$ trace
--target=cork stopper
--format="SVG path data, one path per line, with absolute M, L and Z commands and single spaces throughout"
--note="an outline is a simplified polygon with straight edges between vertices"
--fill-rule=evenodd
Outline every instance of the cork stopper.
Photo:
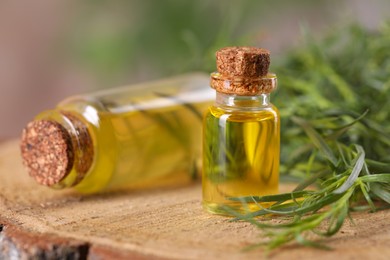
M 21 152 L 23 160 L 23 164 L 27 167 L 30 176 L 32 176 L 39 183 L 47 186 L 51 186 L 61 181 L 71 171 L 74 161 L 74 157 L 72 141 L 70 136 L 66 129 L 61 124 L 54 121 L 44 120 L 30 122 L 23 131 L 21 141 Z
M 65 125 L 53 120 L 38 120 L 30 122 L 23 131 L 20 144 L 23 163 L 27 169 L 29 174 L 40 184 L 48 186 L 52 186 L 59 183 L 72 172 L 72 180 L 67 182 L 67 186 L 74 186 L 82 180 L 89 170 L 93 162 L 94 156 L 94 148 L 92 140 L 87 127 L 84 123 L 75 116 L 67 112 L 59 112 L 67 123 L 67 128 Z
M 216 60 L 218 73 L 211 73 L 211 87 L 217 91 L 222 93 L 246 96 L 253 96 L 271 92 L 276 88 L 277 80 L 275 74 L 268 73 L 270 62 L 270 52 L 266 49 L 251 47 L 225 47 L 216 52 Z
M 216 57 L 217 69 L 220 74 L 226 77 L 235 77 L 254 78 L 261 77 L 267 75 L 269 69 L 270 61 L 270 52 L 266 49 L 251 47 L 225 47 L 216 52 Z

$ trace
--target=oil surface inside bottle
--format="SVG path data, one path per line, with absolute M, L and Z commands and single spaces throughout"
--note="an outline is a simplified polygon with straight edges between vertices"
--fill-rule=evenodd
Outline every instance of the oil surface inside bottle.
M 279 120 L 277 109 L 272 106 L 256 111 L 232 111 L 228 112 L 212 105 L 204 118 L 203 171 L 203 206 L 208 212 L 219 214 L 227 214 L 226 207 L 239 212 L 253 211 L 270 206 L 266 204 L 250 203 L 244 204 L 239 201 L 231 200 L 230 198 L 246 196 L 259 196 L 278 193 L 279 159 Z

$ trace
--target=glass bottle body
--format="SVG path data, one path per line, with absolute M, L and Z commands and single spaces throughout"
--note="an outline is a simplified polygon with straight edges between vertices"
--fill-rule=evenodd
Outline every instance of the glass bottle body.
M 69 174 L 52 188 L 74 187 L 78 191 L 85 193 L 92 193 L 105 190 L 134 189 L 183 184 L 188 183 L 199 174 L 200 163 L 202 114 L 211 103 L 207 76 L 202 74 L 193 74 L 154 83 L 103 91 L 88 95 L 72 97 L 60 103 L 56 109 L 40 113 L 35 120 L 53 120 L 63 125 L 76 141 L 74 146 L 77 146 L 80 133 L 74 126 L 68 116 L 75 117 L 85 125 L 92 140 L 94 153 L 92 165 L 79 183 L 75 183 L 76 177 L 79 173 L 77 167 L 78 159 L 77 153 L 83 153 L 82 147 L 75 147 L 76 160 Z
M 252 210 L 259 210 L 259 204 L 251 203 L 245 206 L 240 202 L 230 200 L 228 198 L 246 196 L 258 196 L 277 193 L 279 177 L 280 129 L 279 114 L 277 108 L 272 105 L 269 100 L 269 94 L 261 94 L 257 96 L 239 96 L 217 92 L 216 104 L 210 107 L 204 118 L 203 167 L 203 206 L 208 212 L 219 214 L 226 214 L 226 205 L 238 211 Z M 268 207 L 264 204 L 260 207 Z

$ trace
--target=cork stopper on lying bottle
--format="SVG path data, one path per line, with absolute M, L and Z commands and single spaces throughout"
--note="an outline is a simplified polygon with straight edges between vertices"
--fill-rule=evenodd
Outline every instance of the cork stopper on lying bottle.
M 84 124 L 72 116 L 66 116 L 68 123 L 71 124 L 71 128 L 67 128 L 62 124 L 53 120 L 38 120 L 30 122 L 23 131 L 20 145 L 23 164 L 27 168 L 29 175 L 42 185 L 51 186 L 58 184 L 68 176 L 73 171 L 76 173 L 74 178 L 70 181 L 72 186 L 80 182 L 88 171 L 93 161 L 93 148 L 92 141 Z
M 265 49 L 253 47 L 225 47 L 216 52 L 216 60 L 218 73 L 212 73 L 211 78 L 211 87 L 222 93 L 242 95 L 258 95 L 264 93 L 271 93 L 276 87 L 276 75 L 268 73 L 270 62 L 270 52 Z

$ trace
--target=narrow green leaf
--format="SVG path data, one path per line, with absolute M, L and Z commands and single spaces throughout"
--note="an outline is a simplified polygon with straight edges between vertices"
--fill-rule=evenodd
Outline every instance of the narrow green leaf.
M 234 201 L 238 201 L 253 202 L 253 201 L 260 202 L 274 202 L 285 201 L 290 200 L 294 198 L 298 198 L 303 197 L 303 196 L 312 194 L 314 192 L 308 191 L 293 191 L 295 192 L 271 195 L 263 196 L 258 196 L 238 197 L 233 197 L 228 199 Z
M 384 184 L 371 184 L 371 191 L 377 196 L 389 204 L 390 204 L 390 187 L 387 188 L 387 189 L 382 185 Z M 389 182 L 386 184 L 389 185 Z
M 373 160 L 369 159 L 366 159 L 366 162 L 370 168 L 374 168 L 373 169 L 378 172 L 376 173 L 381 172 L 390 172 L 390 163 L 386 163 Z
M 390 173 L 381 173 L 379 174 L 367 175 L 359 177 L 360 180 L 366 183 L 374 182 L 381 183 L 390 183 Z
M 333 166 L 337 166 L 337 160 L 334 154 L 331 149 L 326 142 L 316 130 L 305 120 L 301 118 L 297 117 L 293 117 L 292 119 L 294 122 L 302 127 L 313 143 L 320 151 L 333 165 Z
M 376 209 L 376 208 L 369 195 L 366 187 L 364 183 L 362 182 L 360 182 L 359 185 L 362 192 L 372 211 L 375 211 Z
M 332 193 L 326 195 L 323 197 L 316 200 L 314 204 L 311 204 L 299 207 L 295 206 L 291 206 L 294 205 L 290 203 L 288 204 L 284 204 L 275 206 L 271 206 L 270 208 L 261 210 L 244 215 L 245 218 L 249 218 L 268 214 L 272 213 L 278 215 L 300 215 L 316 211 L 336 201 L 341 198 L 345 194 L 341 193 L 336 194 Z
M 332 217 L 335 219 L 334 225 L 329 225 L 327 232 L 324 234 L 327 236 L 331 236 L 337 233 L 341 228 L 348 214 L 349 203 L 343 203 L 345 204 L 341 205 L 341 209 Z
M 352 186 L 355 182 L 359 175 L 362 170 L 364 164 L 365 154 L 365 153 L 362 147 L 358 145 L 356 145 L 356 148 L 358 152 L 357 159 L 354 168 L 353 168 L 351 173 L 348 178 L 339 188 L 334 191 L 335 194 L 339 194 L 344 192 Z

